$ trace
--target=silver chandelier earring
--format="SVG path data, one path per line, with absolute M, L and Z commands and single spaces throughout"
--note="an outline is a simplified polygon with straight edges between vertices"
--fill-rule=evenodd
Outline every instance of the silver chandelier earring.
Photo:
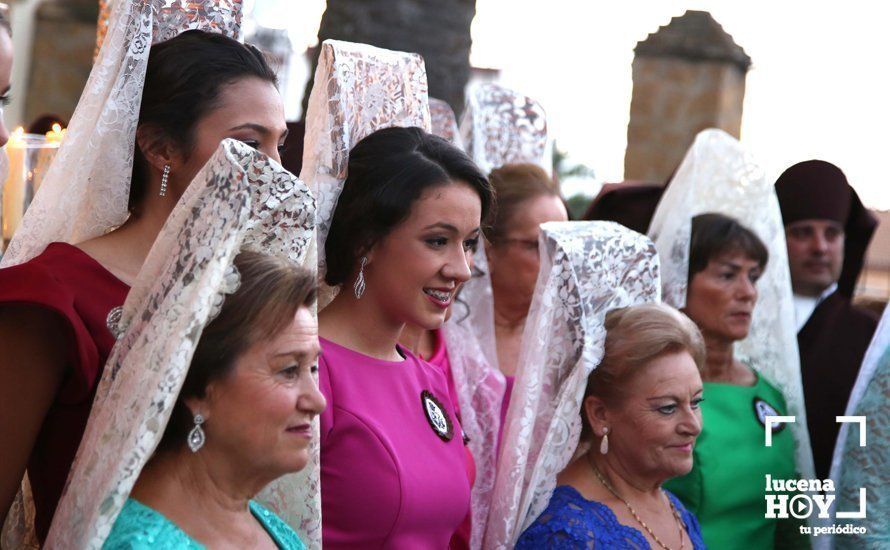
M 204 417 L 200 414 L 196 414 L 194 417 L 194 426 L 188 435 L 188 445 L 193 454 L 202 448 L 206 440 L 205 434 L 201 426 L 204 422 Z
M 608 453 L 609 448 L 608 437 L 608 431 L 609 431 L 608 427 L 603 427 L 603 434 L 602 439 L 600 445 L 600 453 L 604 455 Z
M 357 278 L 354 285 L 354 292 L 356 299 L 360 299 L 365 291 L 366 286 L 364 277 L 363 270 L 368 261 L 366 256 L 362 256 L 360 263 L 360 270 Z
M 171 168 L 169 164 L 165 164 L 162 175 L 159 195 L 162 197 L 166 195 L 169 177 L 170 172 Z

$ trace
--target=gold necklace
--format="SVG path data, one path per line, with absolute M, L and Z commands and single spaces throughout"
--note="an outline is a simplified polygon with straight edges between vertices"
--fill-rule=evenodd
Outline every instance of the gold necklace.
M 670 550 L 672 549 L 662 542 L 658 537 L 638 515 L 628 501 L 621 497 L 617 492 L 604 478 L 590 457 L 589 462 L 595 474 L 599 480 L 608 491 L 625 505 L 635 519 L 646 531 L 661 548 L 665 550 Z M 668 500 L 673 516 L 678 526 L 680 541 L 680 545 L 679 550 L 683 550 L 685 543 L 683 535 L 684 524 L 670 498 L 665 495 Z

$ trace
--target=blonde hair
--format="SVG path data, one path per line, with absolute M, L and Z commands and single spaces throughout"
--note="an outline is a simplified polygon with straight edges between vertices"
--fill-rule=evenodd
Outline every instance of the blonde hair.
M 627 382 L 656 359 L 674 353 L 687 352 L 693 359 L 700 372 L 703 368 L 706 352 L 703 339 L 697 325 L 683 313 L 669 306 L 658 303 L 647 303 L 613 310 L 607 313 L 605 323 L 607 333 L 603 359 L 599 365 L 589 376 L 585 396 L 595 396 L 610 404 L 616 404 L 622 400 Z M 582 435 L 589 435 L 590 429 L 585 420 Z M 582 418 L 586 418 L 584 412 L 582 404 Z

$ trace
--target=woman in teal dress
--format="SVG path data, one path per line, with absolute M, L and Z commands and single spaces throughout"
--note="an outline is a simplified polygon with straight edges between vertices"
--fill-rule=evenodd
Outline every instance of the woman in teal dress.
M 810 547 L 807 538 L 799 532 L 800 521 L 766 518 L 766 475 L 778 480 L 799 479 L 795 464 L 795 441 L 787 425 L 779 424 L 772 428 L 772 446 L 765 447 L 765 417 L 788 415 L 783 394 L 760 374 L 734 356 L 733 345 L 747 336 L 758 295 L 757 283 L 768 262 L 768 250 L 758 236 L 731 217 L 710 213 L 693 217 L 689 256 L 688 285 L 685 312 L 702 331 L 707 351 L 702 377 L 706 399 L 701 405 L 704 426 L 694 448 L 692 471 L 665 484 L 698 518 L 707 547 L 716 550 L 737 548 L 756 549 Z
M 183 549 L 213 547 L 301 549 L 305 547 L 295 532 L 273 513 L 251 499 L 264 487 L 281 476 L 302 469 L 308 461 L 308 448 L 312 435 L 311 422 L 326 406 L 314 378 L 319 347 L 316 321 L 311 311 L 315 298 L 315 276 L 279 258 L 254 252 L 241 252 L 234 261 L 241 280 L 238 290 L 226 298 L 218 316 L 204 329 L 193 356 L 190 367 L 158 449 L 141 472 L 103 547 L 107 549 Z

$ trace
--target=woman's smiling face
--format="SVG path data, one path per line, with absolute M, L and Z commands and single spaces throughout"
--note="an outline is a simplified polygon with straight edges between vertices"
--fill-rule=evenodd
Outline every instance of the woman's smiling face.
M 414 324 L 428 330 L 439 328 L 446 320 L 446 313 L 454 298 L 458 287 L 469 279 L 471 255 L 480 237 L 481 201 L 476 191 L 464 182 L 452 181 L 427 188 L 414 203 L 407 218 L 373 246 L 366 256 L 368 261 L 364 268 L 366 290 L 362 299 L 374 301 L 393 323 Z

